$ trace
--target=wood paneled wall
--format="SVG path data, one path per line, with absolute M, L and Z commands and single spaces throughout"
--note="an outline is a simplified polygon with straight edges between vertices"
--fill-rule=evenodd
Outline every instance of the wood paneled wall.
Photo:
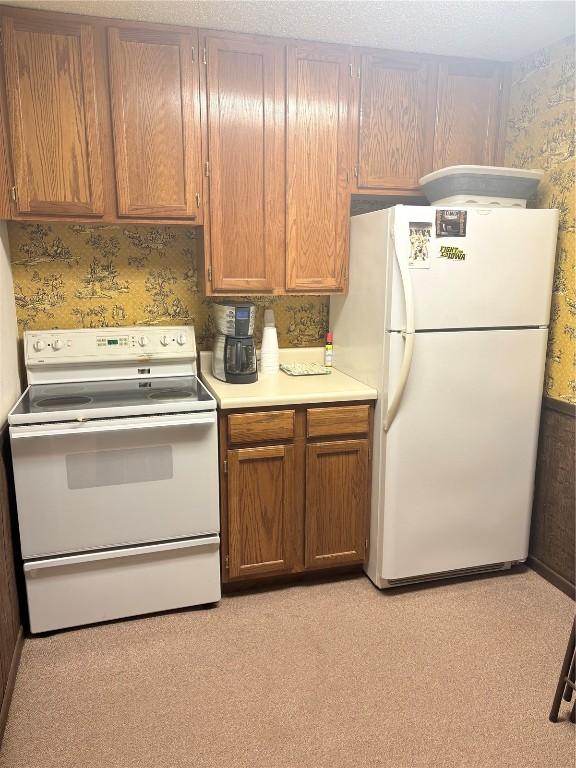
M 573 598 L 575 594 L 575 519 L 576 513 L 575 486 L 575 422 L 576 407 L 558 400 L 544 398 L 542 410 L 529 556 L 529 562 L 538 572 Z
M 17 670 L 22 643 L 22 632 L 15 574 L 11 522 L 11 511 L 13 507 L 13 496 L 8 479 L 7 466 L 9 449 L 8 444 L 8 430 L 6 426 L 0 433 L 0 742 L 1 742 Z

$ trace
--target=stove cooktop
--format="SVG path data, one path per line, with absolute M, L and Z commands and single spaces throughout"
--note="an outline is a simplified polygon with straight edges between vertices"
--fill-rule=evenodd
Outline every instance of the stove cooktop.
M 62 384 L 37 384 L 29 386 L 9 415 L 9 424 L 27 424 L 96 419 L 130 416 L 188 412 L 202 410 L 215 410 L 216 402 L 196 376 L 171 377 L 130 380 L 77 382 Z

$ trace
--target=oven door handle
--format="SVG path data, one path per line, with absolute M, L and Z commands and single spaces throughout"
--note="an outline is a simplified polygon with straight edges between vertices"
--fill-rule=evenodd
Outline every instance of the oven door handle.
M 125 424 L 93 424 L 89 426 L 50 429 L 42 430 L 33 429 L 29 431 L 12 430 L 10 439 L 17 439 L 46 437 L 69 436 L 88 434 L 92 435 L 105 432 L 123 432 L 146 429 L 179 427 L 186 426 L 197 426 L 216 423 L 216 411 L 200 413 L 191 418 L 181 419 L 177 421 L 161 420 L 152 420 L 148 422 Z

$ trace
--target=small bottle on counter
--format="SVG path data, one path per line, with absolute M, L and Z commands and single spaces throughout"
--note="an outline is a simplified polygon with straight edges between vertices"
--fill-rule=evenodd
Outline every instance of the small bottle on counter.
M 333 335 L 331 331 L 326 334 L 326 339 L 324 355 L 324 365 L 327 370 L 327 374 L 331 372 L 333 360 Z

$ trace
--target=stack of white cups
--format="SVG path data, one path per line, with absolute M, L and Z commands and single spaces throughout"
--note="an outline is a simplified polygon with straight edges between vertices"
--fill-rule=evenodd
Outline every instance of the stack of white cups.
M 279 370 L 279 353 L 277 331 L 275 324 L 274 312 L 270 309 L 266 309 L 264 315 L 264 324 L 261 351 L 260 366 L 260 372 L 264 374 L 269 373 L 277 373 Z

